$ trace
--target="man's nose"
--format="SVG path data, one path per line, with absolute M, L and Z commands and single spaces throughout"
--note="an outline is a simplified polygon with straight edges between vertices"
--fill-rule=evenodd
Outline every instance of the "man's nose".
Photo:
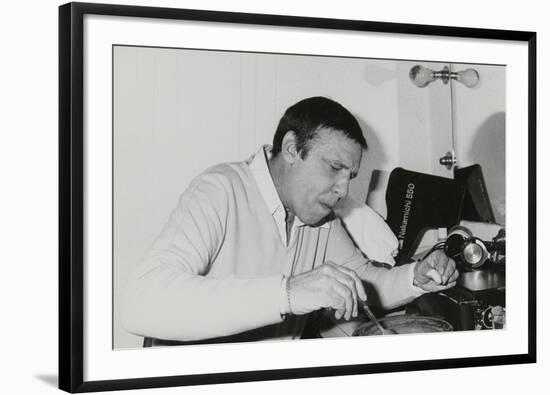
M 349 177 L 342 177 L 335 183 L 334 188 L 334 192 L 337 196 L 339 201 L 340 200 L 348 195 L 350 179 Z

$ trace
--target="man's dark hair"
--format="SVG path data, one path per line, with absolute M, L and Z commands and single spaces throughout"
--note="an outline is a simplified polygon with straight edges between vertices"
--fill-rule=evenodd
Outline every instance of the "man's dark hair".
M 282 142 L 284 137 L 288 131 L 294 131 L 296 136 L 297 144 L 297 150 L 300 154 L 303 160 L 306 158 L 309 148 L 309 142 L 317 137 L 317 131 L 321 128 L 326 128 L 340 131 L 347 137 L 358 143 L 362 147 L 366 149 L 367 144 L 360 127 L 355 117 L 346 109 L 338 103 L 330 99 L 323 97 L 312 97 L 303 100 L 293 105 L 286 110 L 278 125 L 273 141 L 272 156 L 278 155 L 281 150 Z

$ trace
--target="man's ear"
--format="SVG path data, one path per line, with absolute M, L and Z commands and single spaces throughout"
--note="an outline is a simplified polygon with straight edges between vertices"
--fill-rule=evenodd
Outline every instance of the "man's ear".
M 295 131 L 290 130 L 284 135 L 281 147 L 281 153 L 286 162 L 292 164 L 298 159 L 299 155 L 297 148 L 297 141 Z

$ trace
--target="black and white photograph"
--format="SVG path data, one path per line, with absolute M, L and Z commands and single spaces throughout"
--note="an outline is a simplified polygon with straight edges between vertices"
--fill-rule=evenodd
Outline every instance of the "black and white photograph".
M 340 1 L 274 0 L 95 0 L 89 3 L 60 0 L 9 2 L 0 15 L 2 46 L 2 113 L 0 121 L 1 214 L 1 394 L 107 393 L 132 395 L 431 394 L 457 395 L 543 393 L 550 369 L 548 259 L 550 202 L 550 111 L 550 26 L 544 1 L 465 0 L 443 3 L 437 0 Z
M 334 57 L 132 46 L 113 46 L 113 348 L 146 347 L 258 341 L 277 341 L 337 337 L 494 330 L 506 328 L 505 235 L 506 214 L 505 189 L 505 65 L 447 63 L 439 61 Z
M 329 377 L 527 364 L 536 363 L 536 35 L 535 31 L 398 23 L 384 21 L 105 4 L 71 3 L 59 7 L 59 389 L 80 392 L 305 379 L 321 380 Z

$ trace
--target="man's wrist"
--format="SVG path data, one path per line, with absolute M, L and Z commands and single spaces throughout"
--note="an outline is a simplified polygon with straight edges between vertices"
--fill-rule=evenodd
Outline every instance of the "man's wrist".
M 411 265 L 409 273 L 410 278 L 409 283 L 410 284 L 411 284 L 412 289 L 418 293 L 421 294 L 425 293 L 426 291 L 421 288 L 420 284 L 417 280 L 416 276 L 417 270 L 417 265 L 420 261 L 415 261 L 410 264 Z
M 420 284 L 417 277 L 418 267 L 421 261 L 421 259 L 417 259 L 419 260 L 415 260 L 412 264 L 413 268 L 412 266 L 412 282 L 415 287 L 419 287 L 420 285 Z
M 290 278 L 286 278 L 286 285 L 285 289 L 286 293 L 287 305 L 288 310 L 287 311 L 289 314 L 293 314 L 292 304 L 291 304 L 290 285 Z
M 279 299 L 279 305 L 280 313 L 283 318 L 288 314 L 292 314 L 292 311 L 290 303 L 290 295 L 289 291 L 290 281 L 289 277 L 283 275 L 282 279 L 281 284 Z

